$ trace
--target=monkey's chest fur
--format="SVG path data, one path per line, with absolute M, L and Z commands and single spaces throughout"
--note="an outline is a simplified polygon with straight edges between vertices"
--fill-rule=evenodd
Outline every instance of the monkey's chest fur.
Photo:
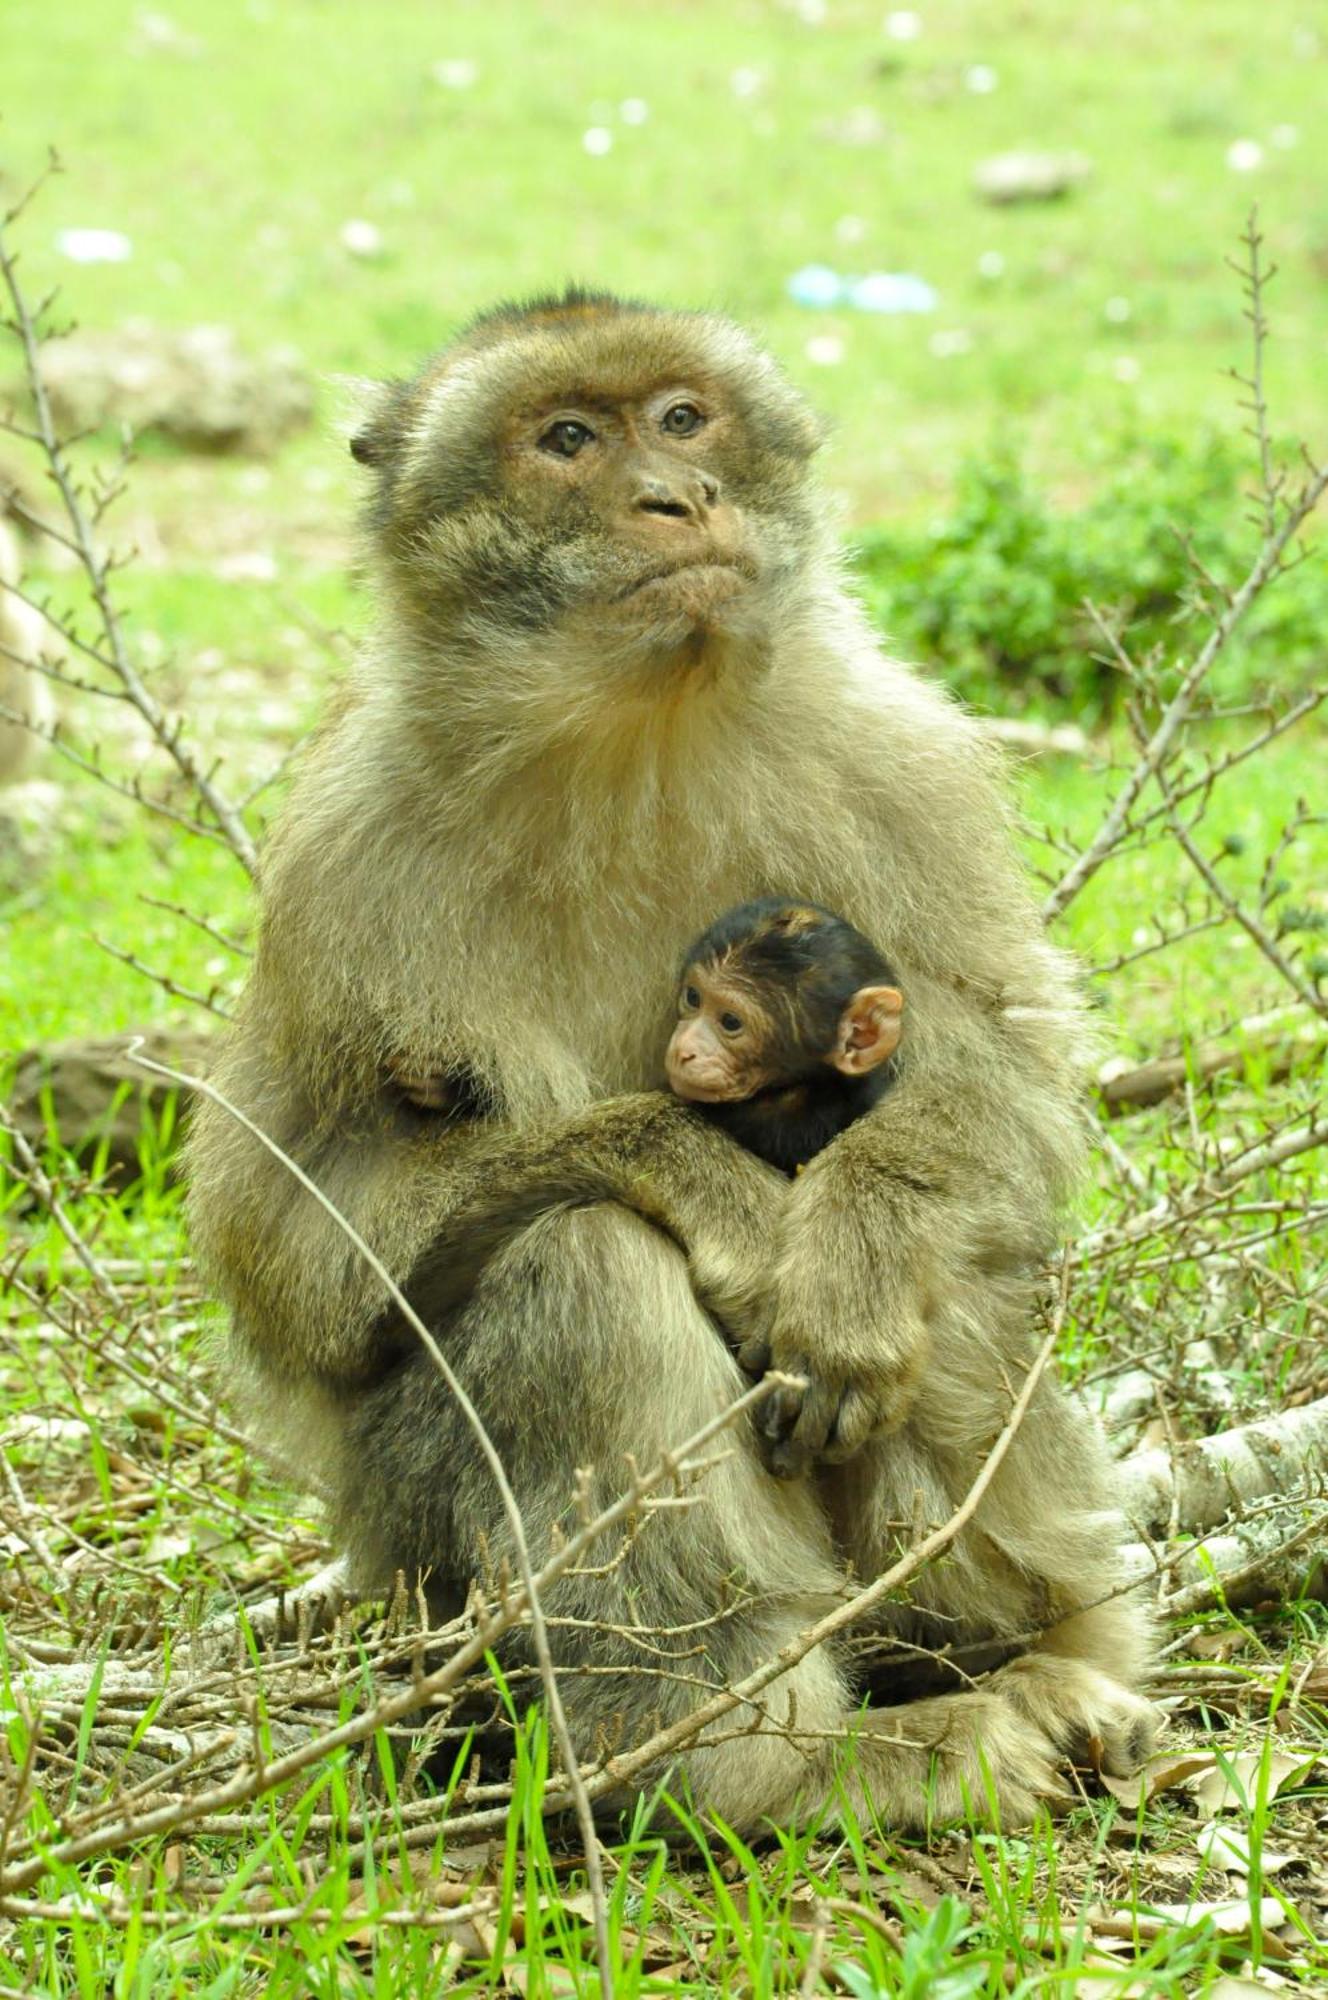
M 728 797 L 681 798 L 648 814 L 624 808 L 578 829 L 563 814 L 544 840 L 529 838 L 520 855 L 483 854 L 463 879 L 487 876 L 479 895 L 436 894 L 417 939 L 428 966 L 402 984 L 403 1009 L 394 1022 L 416 1063 L 455 1070 L 465 1099 L 486 1101 L 514 1123 L 574 1112 L 601 1096 L 661 1086 L 681 960 L 692 938 L 725 907 L 757 896 L 791 894 L 831 903 L 894 944 L 878 833 L 865 826 L 846 839 L 843 801 L 832 816 L 825 811 L 825 785 L 799 789 L 769 772 L 758 784 L 750 772 Z M 831 849 L 822 831 L 832 818 L 838 833 Z

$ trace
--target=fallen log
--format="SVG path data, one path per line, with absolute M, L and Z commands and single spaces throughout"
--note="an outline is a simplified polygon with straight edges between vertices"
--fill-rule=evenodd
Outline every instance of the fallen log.
M 1271 1082 L 1283 1079 L 1301 1061 L 1312 1057 L 1328 1038 L 1328 1019 L 1305 1015 L 1305 1009 L 1292 1005 L 1240 1021 L 1232 1032 L 1237 1039 L 1206 1044 L 1184 1053 L 1153 1058 L 1143 1064 L 1131 1064 L 1118 1057 L 1110 1060 L 1098 1070 L 1097 1087 L 1103 1106 L 1112 1113 L 1150 1106 L 1183 1088 L 1187 1081 L 1209 1082 L 1221 1074 L 1243 1074 L 1252 1064 L 1260 1066 Z
M 1173 1451 L 1157 1446 L 1127 1456 L 1118 1467 L 1125 1516 L 1144 1534 L 1164 1534 L 1172 1524 L 1196 1533 L 1223 1523 L 1232 1512 L 1273 1495 L 1291 1495 L 1317 1478 L 1321 1487 L 1328 1486 L 1328 1397 L 1217 1435 L 1179 1443 Z
M 141 1147 L 146 1126 L 159 1126 L 168 1099 L 176 1094 L 178 1086 L 146 1071 L 127 1053 L 132 1045 L 166 1067 L 206 1074 L 216 1037 L 195 1026 L 162 1025 L 102 1038 L 80 1038 L 28 1048 L 19 1054 L 8 1106 L 26 1141 L 38 1151 L 54 1140 L 85 1164 L 104 1145 L 107 1168 L 118 1170 L 121 1177 L 134 1177 L 141 1171 Z

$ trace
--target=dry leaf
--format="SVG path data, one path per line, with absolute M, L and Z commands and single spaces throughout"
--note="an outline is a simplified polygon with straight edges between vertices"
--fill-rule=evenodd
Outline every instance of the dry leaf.
M 1264 1754 L 1261 1748 L 1224 1756 L 1193 1789 L 1204 1814 L 1211 1815 L 1224 1810 L 1246 1810 L 1262 1792 L 1268 1801 L 1274 1799 L 1291 1780 L 1309 1768 L 1315 1760 L 1313 1753 L 1290 1751 L 1274 1747 L 1268 1755 L 1268 1772 L 1265 1780 L 1261 1770 Z
M 1205 1860 L 1216 1866 L 1245 1875 L 1250 1874 L 1252 1857 L 1252 1837 L 1246 1828 L 1209 1822 L 1198 1832 L 1196 1846 Z M 1258 1856 L 1258 1866 L 1263 1875 L 1275 1874 L 1297 1858 L 1293 1855 L 1263 1847 Z
M 508 1991 L 521 1995 L 533 1993 L 550 1996 L 550 2000 L 558 2000 L 559 1996 L 576 1995 L 583 1989 L 576 1975 L 566 1968 L 547 1961 L 535 1970 L 524 1964 L 515 1964 L 504 1968 L 504 1984 Z
M 1257 2000 L 1270 1991 L 1287 1988 L 1291 1982 L 1266 1967 L 1261 1967 L 1256 1976 L 1247 1964 L 1241 1975 L 1223 1974 L 1208 1991 L 1208 2000 Z
M 1292 1692 L 1294 1696 L 1322 1703 L 1328 1703 L 1328 1648 L 1324 1648 L 1293 1683 Z
M 1140 1771 L 1126 1778 L 1115 1778 L 1103 1772 L 1102 1783 L 1111 1794 L 1127 1806 L 1134 1807 L 1162 1791 L 1179 1789 L 1194 1790 L 1197 1779 L 1216 1770 L 1216 1759 L 1211 1751 L 1198 1751 L 1181 1754 L 1171 1751 L 1153 1756 Z
M 1089 1912 L 1088 1921 L 1092 1933 L 1104 1939 L 1112 1936 L 1150 1939 L 1169 1931 L 1196 1927 L 1203 1922 L 1210 1922 L 1221 1936 L 1244 1937 L 1251 1929 L 1251 1906 L 1248 1899 L 1230 1900 L 1199 1902 L 1153 1903 L 1139 1910 L 1101 1909 Z M 1282 1904 L 1276 1898 L 1264 1898 L 1258 1905 L 1259 1924 L 1268 1945 L 1267 1931 L 1286 1920 Z

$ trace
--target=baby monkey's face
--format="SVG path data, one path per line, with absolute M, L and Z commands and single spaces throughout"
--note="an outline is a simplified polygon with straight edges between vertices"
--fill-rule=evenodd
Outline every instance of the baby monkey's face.
M 693 963 L 684 975 L 679 994 L 679 1018 L 666 1051 L 666 1073 L 671 1090 L 683 1100 L 706 1103 L 743 1100 L 781 1078 L 771 1057 L 777 1041 L 774 1022 L 755 993 L 735 980 L 726 979 L 715 967 Z
M 667 1082 L 676 1096 L 694 1103 L 743 1101 L 768 1088 L 796 1084 L 830 1068 L 846 1080 L 863 1078 L 890 1058 L 899 1045 L 903 997 L 894 985 L 878 984 L 822 992 L 816 997 L 800 989 L 799 976 L 790 968 L 787 978 L 753 966 L 740 949 L 726 952 L 719 960 L 695 960 L 688 966 L 680 986 L 677 1022 L 666 1052 Z

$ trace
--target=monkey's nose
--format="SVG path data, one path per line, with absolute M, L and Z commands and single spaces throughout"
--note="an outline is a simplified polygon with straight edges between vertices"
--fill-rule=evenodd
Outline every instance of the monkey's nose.
M 715 505 L 719 496 L 719 482 L 710 475 L 699 472 L 689 477 L 674 479 L 648 474 L 641 479 L 634 499 L 635 508 L 639 511 L 685 521 L 699 522 L 707 511 Z

